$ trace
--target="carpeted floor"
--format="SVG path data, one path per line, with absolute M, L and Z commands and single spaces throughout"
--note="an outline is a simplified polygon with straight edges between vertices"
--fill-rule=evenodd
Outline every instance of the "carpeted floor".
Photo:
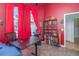
M 40 56 L 79 56 L 79 51 L 72 50 L 67 48 L 61 47 L 56 47 L 44 44 L 43 44 L 40 49 Z
M 79 51 L 79 42 L 78 44 L 67 41 L 66 43 L 66 47 L 69 49 L 73 49 L 74 50 Z
M 56 47 L 44 44 L 40 45 L 42 46 L 38 46 L 38 56 L 79 56 L 79 51 L 77 51 L 70 49 L 62 47 Z M 32 50 L 30 49 L 34 50 L 34 48 L 32 47 L 28 50 Z M 26 57 L 28 53 L 26 53 L 25 55 Z M 27 50 L 28 51 L 26 48 L 25 52 Z M 25 53 L 24 51 L 23 53 Z M 31 56 L 33 56 L 32 54 Z

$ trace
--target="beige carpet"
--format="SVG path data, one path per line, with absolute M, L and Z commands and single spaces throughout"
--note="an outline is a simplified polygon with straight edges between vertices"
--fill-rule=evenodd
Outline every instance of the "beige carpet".
M 79 44 L 77 44 L 70 42 L 67 41 L 66 44 L 66 48 L 71 49 L 78 51 L 79 51 Z
M 41 46 L 38 46 L 38 56 L 79 56 L 79 51 L 76 51 L 72 49 L 68 49 L 68 48 L 62 48 L 62 47 L 54 47 L 54 46 L 46 45 L 46 44 L 42 44 Z M 29 54 L 29 52 L 27 53 L 27 51 L 31 50 L 32 52 L 34 52 L 34 47 L 33 46 L 29 48 L 29 50 L 26 49 L 23 53 L 25 53 L 25 55 L 24 56 L 27 56 L 29 54 L 29 56 L 34 56 Z M 26 50 L 27 50 L 27 51 Z M 25 52 L 26 51 L 26 52 Z

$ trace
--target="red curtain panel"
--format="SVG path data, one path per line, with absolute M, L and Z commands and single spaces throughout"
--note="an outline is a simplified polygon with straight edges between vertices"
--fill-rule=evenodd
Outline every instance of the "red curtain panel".
M 24 8 L 23 4 L 18 4 L 18 39 L 23 39 L 23 26 L 24 14 Z
M 31 32 L 30 19 L 30 8 L 26 6 L 25 6 L 22 4 L 18 4 L 18 38 L 24 40 L 30 37 L 31 36 Z
M 24 4 L 24 14 L 23 18 L 24 16 L 23 25 L 23 40 L 26 40 L 27 37 L 26 32 L 27 32 L 26 29 L 26 21 L 27 23 L 26 18 L 26 8 Z
M 40 26 L 40 21 L 38 19 L 38 8 L 36 6 L 32 6 L 31 8 L 34 19 L 35 23 L 37 27 L 38 32 L 40 33 L 41 32 L 40 29 L 41 31 Z
M 31 35 L 31 29 L 30 16 L 30 7 L 26 6 L 26 12 L 25 16 L 26 24 L 26 38 L 29 38 Z
M 14 21 L 13 14 L 14 8 L 14 4 L 11 4 L 7 3 L 6 5 L 5 3 L 6 15 L 5 13 L 6 17 L 5 20 L 6 18 L 5 23 L 5 31 L 6 33 L 10 32 L 14 32 L 14 26 L 13 19 Z M 5 36 L 1 38 L 1 41 L 4 43 L 8 42 L 7 41 L 6 37 Z
M 6 32 L 14 32 L 14 25 L 13 21 L 14 19 L 13 17 L 14 13 L 13 15 L 14 11 L 14 4 L 8 4 L 10 3 L 6 4 Z

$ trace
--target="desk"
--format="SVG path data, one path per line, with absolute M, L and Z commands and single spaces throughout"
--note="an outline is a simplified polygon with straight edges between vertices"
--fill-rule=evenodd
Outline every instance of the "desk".
M 12 44 L 23 50 L 24 49 L 32 45 L 36 46 L 35 47 L 35 56 L 39 55 L 38 54 L 37 52 L 38 48 L 37 45 L 38 47 L 37 42 L 39 41 L 39 37 L 35 36 L 31 36 L 30 39 L 27 39 L 19 43 L 18 41 L 14 41 Z

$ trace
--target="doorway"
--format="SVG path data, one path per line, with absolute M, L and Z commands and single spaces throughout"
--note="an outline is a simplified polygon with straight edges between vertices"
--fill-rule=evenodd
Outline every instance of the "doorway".
M 64 15 L 64 36 L 65 34 L 64 38 L 64 42 L 66 47 L 70 49 L 72 49 L 79 50 L 78 44 L 79 46 L 78 42 L 79 44 L 79 12 L 74 12 L 76 13 L 68 13 Z

